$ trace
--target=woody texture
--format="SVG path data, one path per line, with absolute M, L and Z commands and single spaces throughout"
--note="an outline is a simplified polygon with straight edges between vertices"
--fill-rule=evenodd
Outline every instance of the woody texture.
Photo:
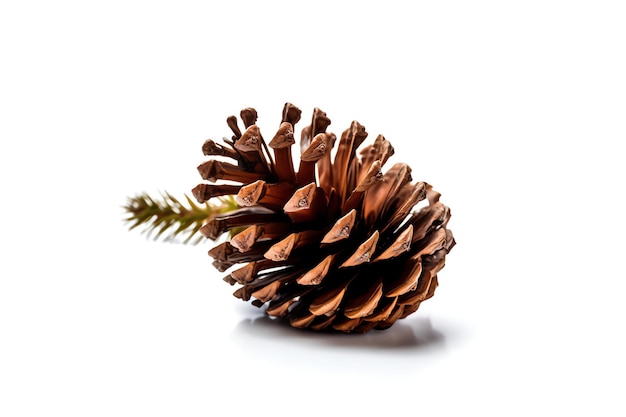
M 367 146 L 362 146 L 368 136 L 364 126 L 355 121 L 338 137 L 327 130 L 331 122 L 324 112 L 315 107 L 309 126 L 302 128 L 296 148 L 296 124 L 301 120 L 301 110 L 288 102 L 284 107 L 281 120 L 268 142 L 257 125 L 257 111 L 250 107 L 240 112 L 241 128 L 237 117 L 229 116 L 226 122 L 234 134 L 220 143 L 208 139 L 201 148 L 208 159 L 197 168 L 204 181 L 191 190 L 198 203 L 205 203 L 216 197 L 234 196 L 238 208 L 214 215 L 198 229 L 201 234 L 217 243 L 209 252 L 215 268 L 226 274 L 224 280 L 235 287 L 234 296 L 264 309 L 267 316 L 283 318 L 295 327 L 316 330 L 363 333 L 373 329 L 385 329 L 416 311 L 422 302 L 432 297 L 438 284 L 438 273 L 443 268 L 446 256 L 455 244 L 452 232 L 447 227 L 451 210 L 439 201 L 440 195 L 428 183 L 412 180 L 410 166 L 399 162 L 383 170 L 394 149 L 381 134 Z

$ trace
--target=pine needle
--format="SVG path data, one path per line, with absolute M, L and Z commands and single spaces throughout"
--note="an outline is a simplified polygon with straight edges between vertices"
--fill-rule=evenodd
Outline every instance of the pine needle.
M 183 203 L 168 192 L 162 192 L 158 198 L 144 192 L 128 198 L 127 202 L 123 207 L 127 215 L 124 221 L 129 224 L 129 229 L 142 228 L 141 233 L 156 240 L 175 241 L 182 237 L 182 243 L 195 245 L 204 239 L 199 233 L 200 228 L 209 220 L 216 215 L 231 211 L 238 207 L 232 196 L 215 198 L 205 204 L 197 204 L 188 196 L 184 194 L 185 202 Z

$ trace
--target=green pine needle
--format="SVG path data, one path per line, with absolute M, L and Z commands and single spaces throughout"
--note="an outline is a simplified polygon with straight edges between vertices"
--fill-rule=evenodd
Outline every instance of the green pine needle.
M 234 210 L 238 207 L 233 197 L 226 197 L 214 198 L 209 202 L 202 204 L 195 203 L 189 196 L 185 195 L 186 205 L 167 192 L 162 192 L 160 198 L 151 197 L 148 193 L 142 193 L 128 199 L 127 203 L 123 207 L 127 215 L 125 222 L 130 223 L 129 230 L 142 226 L 142 232 L 149 237 L 154 236 L 154 240 L 162 239 L 166 241 L 174 241 L 180 237 L 184 237 L 183 243 L 197 244 L 204 239 L 198 232 L 203 225 L 213 216 Z

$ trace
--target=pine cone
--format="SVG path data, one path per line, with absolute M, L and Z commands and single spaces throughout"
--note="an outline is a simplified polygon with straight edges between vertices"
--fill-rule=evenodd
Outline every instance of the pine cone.
M 235 195 L 239 209 L 213 218 L 199 230 L 206 237 L 216 241 L 227 232 L 232 236 L 209 251 L 214 266 L 221 272 L 231 270 L 224 280 L 239 286 L 234 295 L 259 307 L 266 305 L 268 316 L 287 318 L 292 327 L 357 332 L 388 328 L 396 321 L 416 311 L 422 301 L 432 297 L 438 284 L 437 274 L 444 265 L 445 257 L 455 243 L 452 232 L 446 228 L 450 215 L 450 209 L 439 202 L 439 194 L 426 182 L 412 182 L 410 166 L 398 162 L 383 174 L 381 168 L 394 152 L 390 143 L 380 134 L 371 144 L 356 152 L 368 135 L 363 126 L 354 120 L 338 141 L 334 134 L 326 131 L 331 122 L 323 111 L 314 108 L 311 124 L 302 130 L 300 142 L 301 152 L 298 170 L 293 169 L 292 146 L 295 142 L 293 129 L 301 116 L 301 110 L 289 103 L 284 106 L 281 125 L 267 146 L 256 123 L 258 113 L 252 108 L 243 109 L 240 115 L 246 130 L 240 130 L 235 116 L 228 117 L 227 123 L 235 135 L 223 141 L 227 146 L 208 140 L 203 144 L 203 153 L 212 158 L 198 166 L 201 177 L 211 183 L 202 183 L 193 189 L 193 194 L 200 204 L 216 196 Z M 331 160 L 331 151 L 337 141 L 337 150 Z

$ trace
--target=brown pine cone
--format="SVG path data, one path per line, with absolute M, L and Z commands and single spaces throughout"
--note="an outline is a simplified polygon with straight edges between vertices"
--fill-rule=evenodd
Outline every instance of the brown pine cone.
M 294 127 L 301 117 L 301 110 L 288 102 L 284 107 L 280 127 L 267 145 L 256 123 L 258 113 L 250 107 L 240 113 L 245 129 L 241 131 L 234 115 L 226 121 L 234 135 L 222 145 L 208 139 L 203 146 L 203 153 L 211 158 L 198 167 L 201 177 L 211 183 L 202 183 L 193 189 L 194 196 L 201 203 L 217 196 L 233 195 L 241 208 L 212 219 L 202 227 L 201 234 L 215 241 L 226 233 L 232 237 L 209 250 L 214 265 L 220 272 L 231 271 L 224 279 L 232 285 L 240 285 L 233 295 L 260 307 L 265 305 L 268 316 L 287 318 L 292 327 L 357 332 L 388 328 L 396 321 L 416 311 L 422 301 L 432 297 L 438 284 L 437 274 L 444 265 L 445 257 L 455 243 L 452 232 L 446 228 L 450 215 L 450 209 L 439 202 L 439 194 L 426 182 L 412 182 L 410 166 L 398 162 L 383 174 L 381 168 L 394 152 L 390 143 L 380 134 L 373 143 L 358 150 L 368 134 L 356 120 L 339 138 L 326 130 L 331 121 L 321 109 L 314 109 L 311 124 L 302 130 L 300 144 L 302 150 L 296 171 L 292 157 L 292 146 L 295 142 Z M 336 144 L 336 151 L 331 159 L 331 151 Z

